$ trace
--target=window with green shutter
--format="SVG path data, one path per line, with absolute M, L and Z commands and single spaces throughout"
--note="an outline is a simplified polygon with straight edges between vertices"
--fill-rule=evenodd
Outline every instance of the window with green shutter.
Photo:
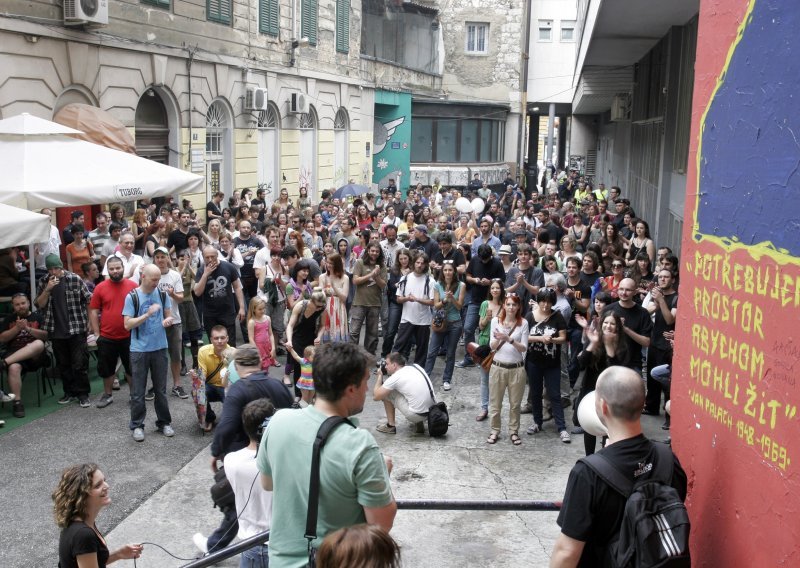
M 310 45 L 315 46 L 317 45 L 318 11 L 318 4 L 317 0 L 302 0 L 301 9 L 301 38 L 308 37 Z
M 141 0 L 142 3 L 151 5 L 164 8 L 170 8 L 171 0 Z
M 350 25 L 349 18 L 350 0 L 336 0 L 336 50 L 341 53 L 349 53 L 349 32 Z
M 232 20 L 232 0 L 207 0 L 207 20 L 225 24 L 230 24 Z
M 279 35 L 280 17 L 280 5 L 279 0 L 259 0 L 259 29 L 260 33 L 271 35 L 277 37 Z

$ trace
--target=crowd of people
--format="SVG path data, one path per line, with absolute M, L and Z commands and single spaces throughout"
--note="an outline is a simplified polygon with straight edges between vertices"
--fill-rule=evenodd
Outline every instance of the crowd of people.
M 212 431 L 218 420 L 210 404 L 227 400 L 226 388 L 239 376 L 232 349 L 240 336 L 254 357 L 250 371 L 274 376 L 292 395 L 284 405 L 335 409 L 346 418 L 360 410 L 362 382 L 342 378 L 344 386 L 321 385 L 318 365 L 325 365 L 326 381 L 335 368 L 325 347 L 360 345 L 363 358 L 381 368 L 372 396 L 385 404 L 386 420 L 376 426 L 382 434 L 396 434 L 396 408 L 423 434 L 425 413 L 434 400 L 433 382 L 446 392 L 458 387 L 453 369 L 481 365 L 477 422 L 489 421 L 488 445 L 501 440 L 503 405 L 507 405 L 509 442 L 521 446 L 521 414 L 532 414 L 525 433 L 536 436 L 551 419 L 562 443 L 583 433 L 587 456 L 596 450 L 596 438 L 583 431 L 574 412 L 568 429 L 565 409 L 593 390 L 602 371 L 612 366 L 625 367 L 644 379 L 643 413 L 657 415 L 669 398 L 668 382 L 651 377 L 653 368 L 670 363 L 677 302 L 678 260 L 669 248 L 655 246 L 646 221 L 637 217 L 618 187 L 594 186 L 575 171 L 554 173 L 540 191 L 522 188 L 509 178 L 498 190 L 476 178 L 464 189 L 418 185 L 403 195 L 393 184 L 376 192 L 341 200 L 326 190 L 312 203 L 304 187 L 295 201 L 284 188 L 271 204 L 261 189 L 236 191 L 225 206 L 220 192 L 207 204 L 205 224 L 188 204 L 140 202 L 130 222 L 118 206 L 96 216 L 94 230 L 86 233 L 79 210 L 65 229 L 38 247 L 37 269 L 44 269 L 34 300 L 41 316 L 33 317 L 24 291 L 14 291 L 14 313 L 3 324 L 0 340 L 10 344 L 0 367 L 9 369 L 15 416 L 24 415 L 18 377 L 39 362 L 49 340 L 65 386 L 61 402 L 89 407 L 88 348 L 97 345 L 99 373 L 106 381 L 96 407 L 112 404 L 119 360 L 131 385 L 131 431 L 135 440 L 144 441 L 145 401 L 155 399 L 156 428 L 172 437 L 166 379 L 172 374 L 171 395 L 188 398 L 181 376 L 191 376 L 201 429 Z M 374 495 L 376 513 L 365 517 L 391 528 L 390 504 L 383 493 Z M 266 479 L 278 475 L 265 452 L 257 464 Z M 247 446 L 242 435 L 238 444 L 223 443 L 214 460 Z M 490 356 L 477 359 L 466 347 L 473 343 L 488 347 Z M 389 471 L 381 459 L 372 473 L 380 478 Z M 440 378 L 432 375 L 438 357 L 445 359 Z M 59 235 L 65 244 L 66 269 L 58 250 Z M 286 423 L 288 441 L 302 429 Z M 198 546 L 207 549 L 221 546 L 204 537 Z M 311 414 L 303 419 L 318 426 L 322 415 Z M 219 528 L 230 534 L 231 519 Z

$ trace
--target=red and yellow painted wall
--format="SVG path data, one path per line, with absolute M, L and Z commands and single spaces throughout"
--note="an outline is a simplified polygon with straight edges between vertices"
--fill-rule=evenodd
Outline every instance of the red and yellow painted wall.
M 800 288 L 800 10 L 800 4 L 793 0 L 701 0 L 692 123 L 693 165 L 688 175 L 686 219 L 692 219 L 684 236 L 672 409 L 672 443 L 689 475 L 693 559 L 696 566 L 800 566 Z

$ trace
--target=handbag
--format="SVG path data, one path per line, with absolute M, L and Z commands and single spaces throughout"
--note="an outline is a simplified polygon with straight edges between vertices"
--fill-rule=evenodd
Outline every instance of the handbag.
M 348 423 L 351 427 L 357 428 L 352 422 L 345 418 L 338 416 L 331 416 L 324 421 L 319 429 L 313 446 L 311 468 L 309 486 L 307 520 L 304 538 L 308 539 L 308 568 L 316 568 L 316 555 L 317 551 L 311 544 L 317 537 L 316 532 L 320 483 L 319 474 L 321 451 L 325 444 L 330 433 L 337 427 L 343 423 Z
M 447 433 L 449 426 L 449 414 L 445 401 L 436 402 L 430 379 L 421 367 L 415 364 L 414 366 L 424 377 L 434 404 L 428 409 L 428 432 L 431 437 L 439 437 L 443 436 Z
M 447 332 L 448 326 L 448 322 L 446 316 L 446 312 L 444 309 L 434 310 L 431 327 L 431 332 L 442 333 Z

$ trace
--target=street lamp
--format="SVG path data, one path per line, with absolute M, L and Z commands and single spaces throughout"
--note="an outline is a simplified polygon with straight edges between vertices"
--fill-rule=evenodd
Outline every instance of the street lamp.
M 305 47 L 309 45 L 310 41 L 308 37 L 303 37 L 299 39 L 292 39 L 291 44 L 291 51 L 290 66 L 294 66 L 296 61 L 295 50 L 299 47 Z

